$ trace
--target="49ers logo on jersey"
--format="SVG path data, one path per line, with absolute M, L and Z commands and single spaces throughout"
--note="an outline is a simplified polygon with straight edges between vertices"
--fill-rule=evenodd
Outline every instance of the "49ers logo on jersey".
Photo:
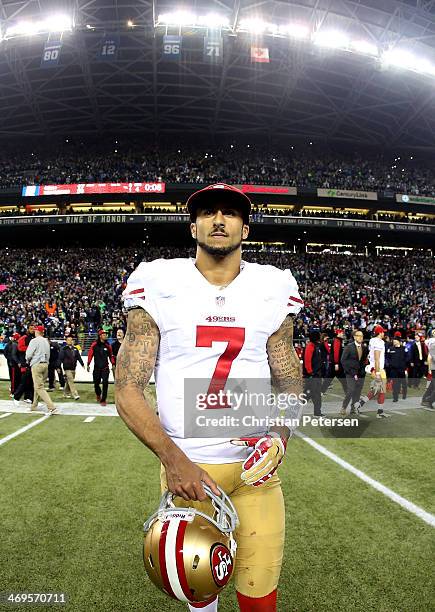
M 221 587 L 225 586 L 231 577 L 233 570 L 233 563 L 232 556 L 228 548 L 224 545 L 219 543 L 214 545 L 211 550 L 210 560 L 213 578 L 217 586 Z

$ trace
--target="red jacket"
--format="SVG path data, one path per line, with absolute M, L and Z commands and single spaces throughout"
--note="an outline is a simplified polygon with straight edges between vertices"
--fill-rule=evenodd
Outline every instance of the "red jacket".
M 320 349 L 318 344 L 311 341 L 307 343 L 304 354 L 304 368 L 307 374 L 314 376 L 319 376 L 321 372 L 321 358 Z
M 335 365 L 340 365 L 341 361 L 341 358 L 343 350 L 343 339 L 337 337 L 333 339 L 332 344 L 331 359 L 331 363 Z
M 112 350 L 111 345 L 107 341 L 103 343 L 98 340 L 93 342 L 89 350 L 88 354 L 87 365 L 89 366 L 93 358 L 94 360 L 94 367 L 97 369 L 105 369 L 109 367 L 109 362 L 113 365 L 115 365 L 115 361 Z

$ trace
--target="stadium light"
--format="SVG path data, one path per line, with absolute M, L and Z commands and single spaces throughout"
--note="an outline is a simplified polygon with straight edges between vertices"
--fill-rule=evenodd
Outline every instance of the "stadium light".
M 379 55 L 379 51 L 378 46 L 368 41 L 364 40 L 355 40 L 350 43 L 351 50 L 361 54 L 375 57 Z
M 211 13 L 203 15 L 196 15 L 188 11 L 173 11 L 175 12 L 161 14 L 158 16 L 157 25 L 172 25 L 182 27 L 182 26 L 201 27 L 205 27 L 211 29 L 225 28 L 229 27 L 229 19 L 222 15 L 215 13 Z
M 348 49 L 350 45 L 349 44 L 350 42 L 348 37 L 345 33 L 335 30 L 323 30 L 313 33 L 313 43 L 316 45 L 332 49 Z
M 310 31 L 308 27 L 300 24 L 294 23 L 295 24 L 290 24 L 282 26 L 279 26 L 279 30 L 280 34 L 287 35 L 290 37 L 298 39 L 309 39 Z
M 39 21 L 25 21 L 19 22 L 7 28 L 4 37 L 5 41 L 7 39 L 23 36 L 31 36 L 43 33 L 50 33 L 71 31 L 73 27 L 72 19 L 66 15 L 58 14 Z
M 435 65 L 428 60 L 426 59 L 422 59 L 419 63 L 419 70 L 423 73 L 433 76 L 435 76 Z
M 388 67 L 394 67 L 407 69 L 419 72 L 419 65 L 421 61 L 413 54 L 408 51 L 401 49 L 393 48 L 389 48 L 382 54 L 381 58 L 381 62 L 383 66 Z
M 162 25 L 174 25 L 178 26 L 187 25 L 194 25 L 196 21 L 196 16 L 192 13 L 185 11 L 176 11 L 171 13 L 165 13 L 158 16 L 158 24 Z
M 236 29 L 241 32 L 247 32 L 253 34 L 259 34 L 266 33 L 275 36 L 286 36 L 299 39 L 308 39 L 310 34 L 308 26 L 296 23 L 284 24 L 277 24 L 268 22 L 260 18 L 245 18 L 240 21 Z
M 417 57 L 417 56 L 407 50 L 394 48 L 389 48 L 381 55 L 381 62 L 382 66 L 387 68 L 392 67 L 409 70 L 422 74 L 425 74 L 431 76 L 435 76 L 435 64 L 426 59 Z
M 240 30 L 249 32 L 253 34 L 260 34 L 268 30 L 273 33 L 275 27 L 278 28 L 278 26 L 274 26 L 274 24 L 270 24 L 263 20 L 259 18 L 251 18 L 247 19 L 242 19 L 239 24 L 238 29 Z
M 229 27 L 229 19 L 221 15 L 214 13 L 209 13 L 209 14 L 197 17 L 197 24 L 206 27 L 210 29 L 214 29 L 225 28 Z

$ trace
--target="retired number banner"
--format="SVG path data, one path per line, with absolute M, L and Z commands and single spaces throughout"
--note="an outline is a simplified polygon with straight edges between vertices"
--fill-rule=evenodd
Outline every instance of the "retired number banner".
M 53 68 L 58 66 L 62 47 L 62 41 L 57 41 L 55 42 L 45 42 L 44 48 L 41 60 L 41 68 Z
M 165 35 L 163 38 L 163 55 L 164 59 L 173 60 L 179 60 L 181 55 L 182 37 L 177 35 Z
M 119 35 L 112 35 L 110 36 L 104 36 L 102 39 L 97 59 L 100 61 L 107 61 L 116 60 L 117 58 L 119 46 Z
M 204 38 L 204 61 L 213 64 L 221 64 L 223 59 L 223 40 L 221 36 L 208 36 Z

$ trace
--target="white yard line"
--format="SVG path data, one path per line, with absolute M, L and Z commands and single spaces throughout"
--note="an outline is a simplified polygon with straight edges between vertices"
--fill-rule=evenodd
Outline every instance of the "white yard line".
M 93 421 L 96 417 L 94 417 L 90 416 L 90 417 L 85 418 L 83 422 L 85 423 L 89 423 Z
M 12 413 L 10 412 L 8 413 L 6 413 L 0 414 L 0 419 L 5 418 L 11 415 Z
M 393 409 L 386 407 L 386 410 L 389 412 L 400 415 L 404 416 L 408 416 L 408 414 L 398 410 Z
M 424 406 L 419 406 L 419 408 L 420 408 L 427 411 L 434 413 L 435 413 L 435 410 Z
M 356 476 L 387 497 L 431 526 L 435 528 L 435 515 L 431 514 L 405 498 L 396 493 L 378 481 L 374 479 L 355 467 L 312 439 L 300 432 L 294 432 L 311 446 L 318 451 L 342 467 Z
M 40 423 L 41 423 L 50 417 L 52 415 L 46 414 L 44 416 L 31 422 L 31 423 L 8 435 L 0 439 L 0 446 L 1 446 L 12 439 L 34 427 Z

